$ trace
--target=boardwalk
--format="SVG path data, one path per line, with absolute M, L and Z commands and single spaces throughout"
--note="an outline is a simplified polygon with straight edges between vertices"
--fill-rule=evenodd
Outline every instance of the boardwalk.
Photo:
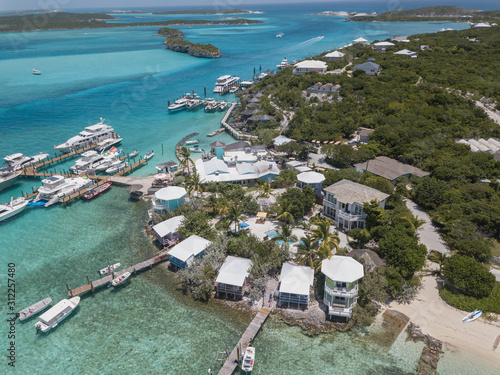
M 115 273 L 115 277 L 119 276 L 126 272 L 137 273 L 153 267 L 153 266 L 166 260 L 168 260 L 168 252 L 163 252 L 153 258 L 147 260 L 137 264 L 125 269 L 119 271 Z M 113 278 L 111 275 L 109 275 L 88 283 L 82 286 L 72 289 L 67 286 L 69 298 L 76 296 L 92 291 L 110 283 Z
M 258 139 L 258 137 L 256 136 L 248 135 L 244 134 L 239 131 L 236 130 L 227 123 L 227 121 L 229 117 L 236 106 L 238 104 L 234 102 L 226 113 L 221 121 L 221 125 L 235 138 L 241 140 Z
M 238 354 L 238 350 L 241 344 L 241 350 L 243 354 L 250 343 L 255 337 L 271 311 L 266 308 L 261 308 L 248 327 L 238 342 L 226 361 L 223 366 L 220 370 L 218 374 L 221 375 L 231 375 L 235 370 L 237 366 L 234 362 L 237 358 Z
M 84 152 L 92 149 L 96 147 L 97 145 L 98 144 L 94 144 L 89 146 L 81 148 L 77 150 L 74 150 L 68 153 L 65 153 L 59 156 L 52 158 L 49 157 L 49 159 L 42 162 L 36 165 L 35 164 L 35 169 L 38 169 L 43 167 L 47 165 L 54 164 L 57 162 L 74 157 Z

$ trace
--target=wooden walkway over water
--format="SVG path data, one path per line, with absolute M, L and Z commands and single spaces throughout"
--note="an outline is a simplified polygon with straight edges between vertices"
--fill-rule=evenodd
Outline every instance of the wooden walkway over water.
M 244 134 L 237 130 L 232 127 L 227 122 L 228 119 L 235 107 L 236 107 L 237 103 L 233 103 L 221 121 L 221 124 L 224 129 L 235 138 L 239 140 L 243 140 L 258 139 L 258 138 L 259 137 L 250 135 Z
M 247 328 L 246 330 L 232 351 L 223 366 L 218 373 L 220 375 L 231 375 L 236 369 L 238 365 L 234 363 L 236 359 L 241 360 L 238 357 L 238 351 L 241 345 L 241 354 L 243 354 L 251 342 L 255 337 L 271 311 L 269 309 L 262 307 Z
M 152 258 L 127 268 L 114 273 L 115 277 L 119 276 L 126 272 L 129 272 L 135 274 L 138 272 L 144 271 L 151 268 L 155 265 L 167 260 L 169 259 L 168 252 L 165 251 L 156 256 Z M 88 283 L 82 286 L 78 287 L 74 289 L 70 289 L 66 283 L 69 298 L 76 296 L 86 293 L 90 291 L 94 292 L 97 289 L 101 287 L 109 284 L 113 278 L 112 275 L 109 275 L 93 281 L 90 281 L 87 275 L 87 279 Z

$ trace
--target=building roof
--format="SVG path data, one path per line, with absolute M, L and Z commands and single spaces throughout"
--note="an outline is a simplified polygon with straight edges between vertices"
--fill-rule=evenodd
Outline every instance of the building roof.
M 411 56 L 416 54 L 416 52 L 411 51 L 407 49 L 405 49 L 392 53 L 395 54 L 400 55 L 404 55 Z
M 367 63 L 359 64 L 355 65 L 354 68 L 355 70 L 359 70 L 358 69 L 366 71 L 379 70 L 380 65 L 372 62 L 365 62 Z
M 339 58 L 344 57 L 345 54 L 339 51 L 335 50 L 335 51 L 328 53 L 324 56 L 327 58 Z
M 365 38 L 361 37 L 358 38 L 354 40 L 353 41 L 353 42 L 358 43 L 367 42 L 367 40 Z
M 390 42 L 384 41 L 382 42 L 380 42 L 374 43 L 374 46 L 383 47 L 387 47 L 394 46 L 395 44 Z
M 286 165 L 292 167 L 296 167 L 300 166 L 304 164 L 305 163 L 297 160 L 290 160 L 292 161 L 288 161 L 287 160 Z
M 184 188 L 176 186 L 168 186 L 170 187 L 163 188 L 155 192 L 155 197 L 158 199 L 166 201 L 176 200 L 181 198 L 187 194 L 186 190 Z
M 221 147 L 225 147 L 226 145 L 218 140 L 210 144 L 210 147 L 217 148 Z
M 299 166 L 295 167 L 295 170 L 300 173 L 307 172 L 313 171 L 311 170 L 313 169 L 307 166 L 301 165 L 303 166 Z
M 235 142 L 225 146 L 225 151 L 237 150 L 238 149 L 243 149 L 250 146 L 250 143 L 247 141 L 239 141 Z
M 339 256 L 333 255 L 330 259 L 326 259 L 322 261 L 321 272 L 326 276 L 333 281 L 337 281 L 342 282 L 351 283 L 362 278 L 364 276 L 364 272 L 363 265 L 354 259 L 350 257 L 344 256 Z
M 236 167 L 238 171 L 241 175 L 249 174 L 253 174 L 257 173 L 257 170 L 255 166 L 249 163 L 240 163 L 236 165 Z
M 244 283 L 246 278 L 248 277 L 253 263 L 252 260 L 238 257 L 228 256 L 219 271 L 216 281 L 216 283 L 221 283 L 235 286 L 242 287 Z
M 280 146 L 291 142 L 295 142 L 296 140 L 289 138 L 283 135 L 279 135 L 279 136 L 273 139 L 273 144 L 277 146 Z
M 359 127 L 357 130 L 357 133 L 362 136 L 367 136 L 375 131 L 374 130 L 374 129 L 367 128 L 363 127 Z
M 185 218 L 183 215 L 179 215 L 171 218 L 160 223 L 156 225 L 152 228 L 157 235 L 161 237 L 164 237 L 170 233 L 175 233 L 180 225 L 181 223 Z
M 391 181 L 401 176 L 406 174 L 410 174 L 414 175 L 418 177 L 423 177 L 431 174 L 420 169 L 407 164 L 402 163 L 396 160 L 389 158 L 385 156 L 379 156 L 372 160 L 362 163 L 355 164 L 356 168 L 362 169 L 379 176 L 386 178 Z
M 274 161 L 262 161 L 254 163 L 246 163 L 250 166 L 248 167 L 241 166 L 245 163 L 232 164 L 235 166 L 229 166 L 221 160 L 217 159 L 218 160 L 217 164 L 221 166 L 223 165 L 219 163 L 224 163 L 228 173 L 217 173 L 207 174 L 211 170 L 206 168 L 208 162 L 203 162 L 202 158 L 195 161 L 196 169 L 200 177 L 200 179 L 203 183 L 214 182 L 236 182 L 247 181 L 266 177 L 271 174 L 276 176 L 279 175 L 279 169 Z M 240 173 L 240 171 L 246 173 L 244 174 Z M 253 173 L 249 173 L 253 170 Z
M 304 172 L 297 175 L 297 177 L 298 181 L 303 183 L 310 184 L 316 184 L 321 183 L 325 180 L 325 176 L 322 174 L 317 172 L 311 171 L 307 172 Z
M 279 289 L 280 292 L 295 294 L 305 295 L 309 295 L 311 286 L 312 288 L 314 277 L 314 271 L 312 268 L 305 266 L 300 266 L 294 265 L 290 263 L 284 263 L 281 272 L 279 280 L 280 284 Z
M 397 36 L 399 37 L 395 37 L 391 40 L 395 41 L 402 42 L 409 42 L 411 41 L 407 38 L 409 37 L 403 37 Z
M 353 204 L 355 203 L 362 204 L 373 200 L 382 201 L 388 197 L 389 195 L 373 188 L 344 179 L 324 189 L 324 190 L 334 195 L 337 200 L 342 203 Z
M 378 254 L 372 250 L 368 249 L 353 249 L 346 255 L 352 258 L 356 257 L 358 259 L 363 260 L 365 265 L 370 272 L 374 272 L 375 268 L 380 267 L 386 264 L 384 260 L 380 258 Z
M 294 65 L 296 69 L 297 68 L 321 69 L 325 69 L 327 68 L 327 64 L 325 62 L 316 60 L 304 60 Z
M 213 158 L 203 163 L 204 167 L 205 174 L 210 175 L 216 173 L 229 173 L 229 168 L 226 163 L 222 160 L 215 158 Z
M 192 235 L 178 244 L 173 247 L 169 252 L 169 257 L 174 257 L 178 259 L 183 262 L 187 262 L 190 257 L 195 257 L 205 250 L 212 242 L 196 235 Z

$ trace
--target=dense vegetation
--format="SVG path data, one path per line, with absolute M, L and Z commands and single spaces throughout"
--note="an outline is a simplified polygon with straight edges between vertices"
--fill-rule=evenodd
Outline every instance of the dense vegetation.
M 365 22 L 418 22 L 441 21 L 455 21 L 460 22 L 471 21 L 475 22 L 500 18 L 500 11 L 483 11 L 471 9 L 468 9 L 456 6 L 429 6 L 420 8 L 405 10 L 400 9 L 393 11 L 388 11 L 378 15 L 372 16 L 361 16 L 348 18 L 350 21 Z
M 193 56 L 200 57 L 208 57 L 212 58 L 221 56 L 220 50 L 216 47 L 210 44 L 206 44 L 194 43 L 184 40 L 184 34 L 179 30 L 171 28 L 163 27 L 158 30 L 158 34 L 166 37 L 164 43 L 167 49 L 174 50 L 174 51 L 187 53 Z

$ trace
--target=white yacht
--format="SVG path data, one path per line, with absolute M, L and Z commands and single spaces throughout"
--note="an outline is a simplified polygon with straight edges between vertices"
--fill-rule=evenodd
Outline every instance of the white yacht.
M 280 70 L 289 66 L 290 64 L 288 62 L 286 56 L 281 62 L 280 64 L 276 66 L 279 70 Z
M 276 38 L 280 38 L 284 36 L 285 34 L 282 32 L 281 32 L 277 34 L 276 37 Z
M 101 118 L 99 123 L 86 127 L 84 131 L 80 132 L 78 135 L 71 138 L 66 142 L 61 144 L 54 147 L 54 149 L 63 151 L 67 151 L 92 144 L 102 142 L 108 139 L 118 139 L 120 138 L 111 126 L 104 124 L 104 120 L 105 119 Z
M 93 184 L 92 180 L 83 177 L 67 178 L 59 175 L 55 175 L 42 180 L 42 186 L 38 190 L 38 194 L 34 201 L 40 201 L 38 200 L 47 201 L 45 208 L 57 202 L 66 196 L 91 186 Z
M 22 174 L 22 171 L 16 171 L 11 167 L 2 167 L 4 168 L 0 168 L 0 191 L 12 185 L 16 182 L 19 175 Z
M 74 173 L 79 174 L 84 172 L 89 169 L 93 169 L 99 166 L 104 160 L 104 156 L 93 150 L 89 150 L 81 154 L 82 158 L 78 159 L 75 163 L 76 164 L 69 169 Z
M 18 198 L 14 200 L 12 198 L 9 203 L 1 205 L 0 206 L 0 221 L 6 220 L 7 219 L 19 213 L 23 210 L 24 210 L 26 206 L 29 202 L 30 201 L 24 198 Z
M 174 103 L 168 106 L 168 110 L 172 112 L 182 110 L 186 108 L 186 106 L 190 100 L 191 99 L 184 98 L 183 98 L 176 100 Z
M 9 166 L 13 168 L 13 170 L 20 170 L 29 166 L 36 164 L 45 159 L 50 155 L 42 153 L 31 157 L 26 156 L 21 153 L 16 153 L 6 156 L 4 159 L 5 163 Z
M 44 332 L 56 327 L 58 324 L 60 322 L 73 312 L 78 305 L 80 301 L 80 297 L 74 297 L 70 299 L 64 299 L 57 303 L 56 305 L 40 316 L 40 321 L 35 324 L 37 335 L 39 331 Z
M 105 140 L 98 143 L 97 148 L 100 152 L 104 151 L 109 148 L 120 143 L 123 139 L 124 138 L 117 137 L 115 138 L 111 138 L 105 139 Z
M 111 165 L 110 167 L 105 170 L 105 173 L 110 174 L 116 173 L 128 167 L 128 163 L 127 161 L 115 160 Z
M 230 75 L 225 75 L 218 78 L 213 91 L 215 93 L 222 94 L 227 92 L 233 87 L 238 85 L 240 78 L 235 76 L 233 77 Z
M 41 71 L 35 68 L 32 69 L 32 74 L 35 75 L 40 75 L 42 74 Z

